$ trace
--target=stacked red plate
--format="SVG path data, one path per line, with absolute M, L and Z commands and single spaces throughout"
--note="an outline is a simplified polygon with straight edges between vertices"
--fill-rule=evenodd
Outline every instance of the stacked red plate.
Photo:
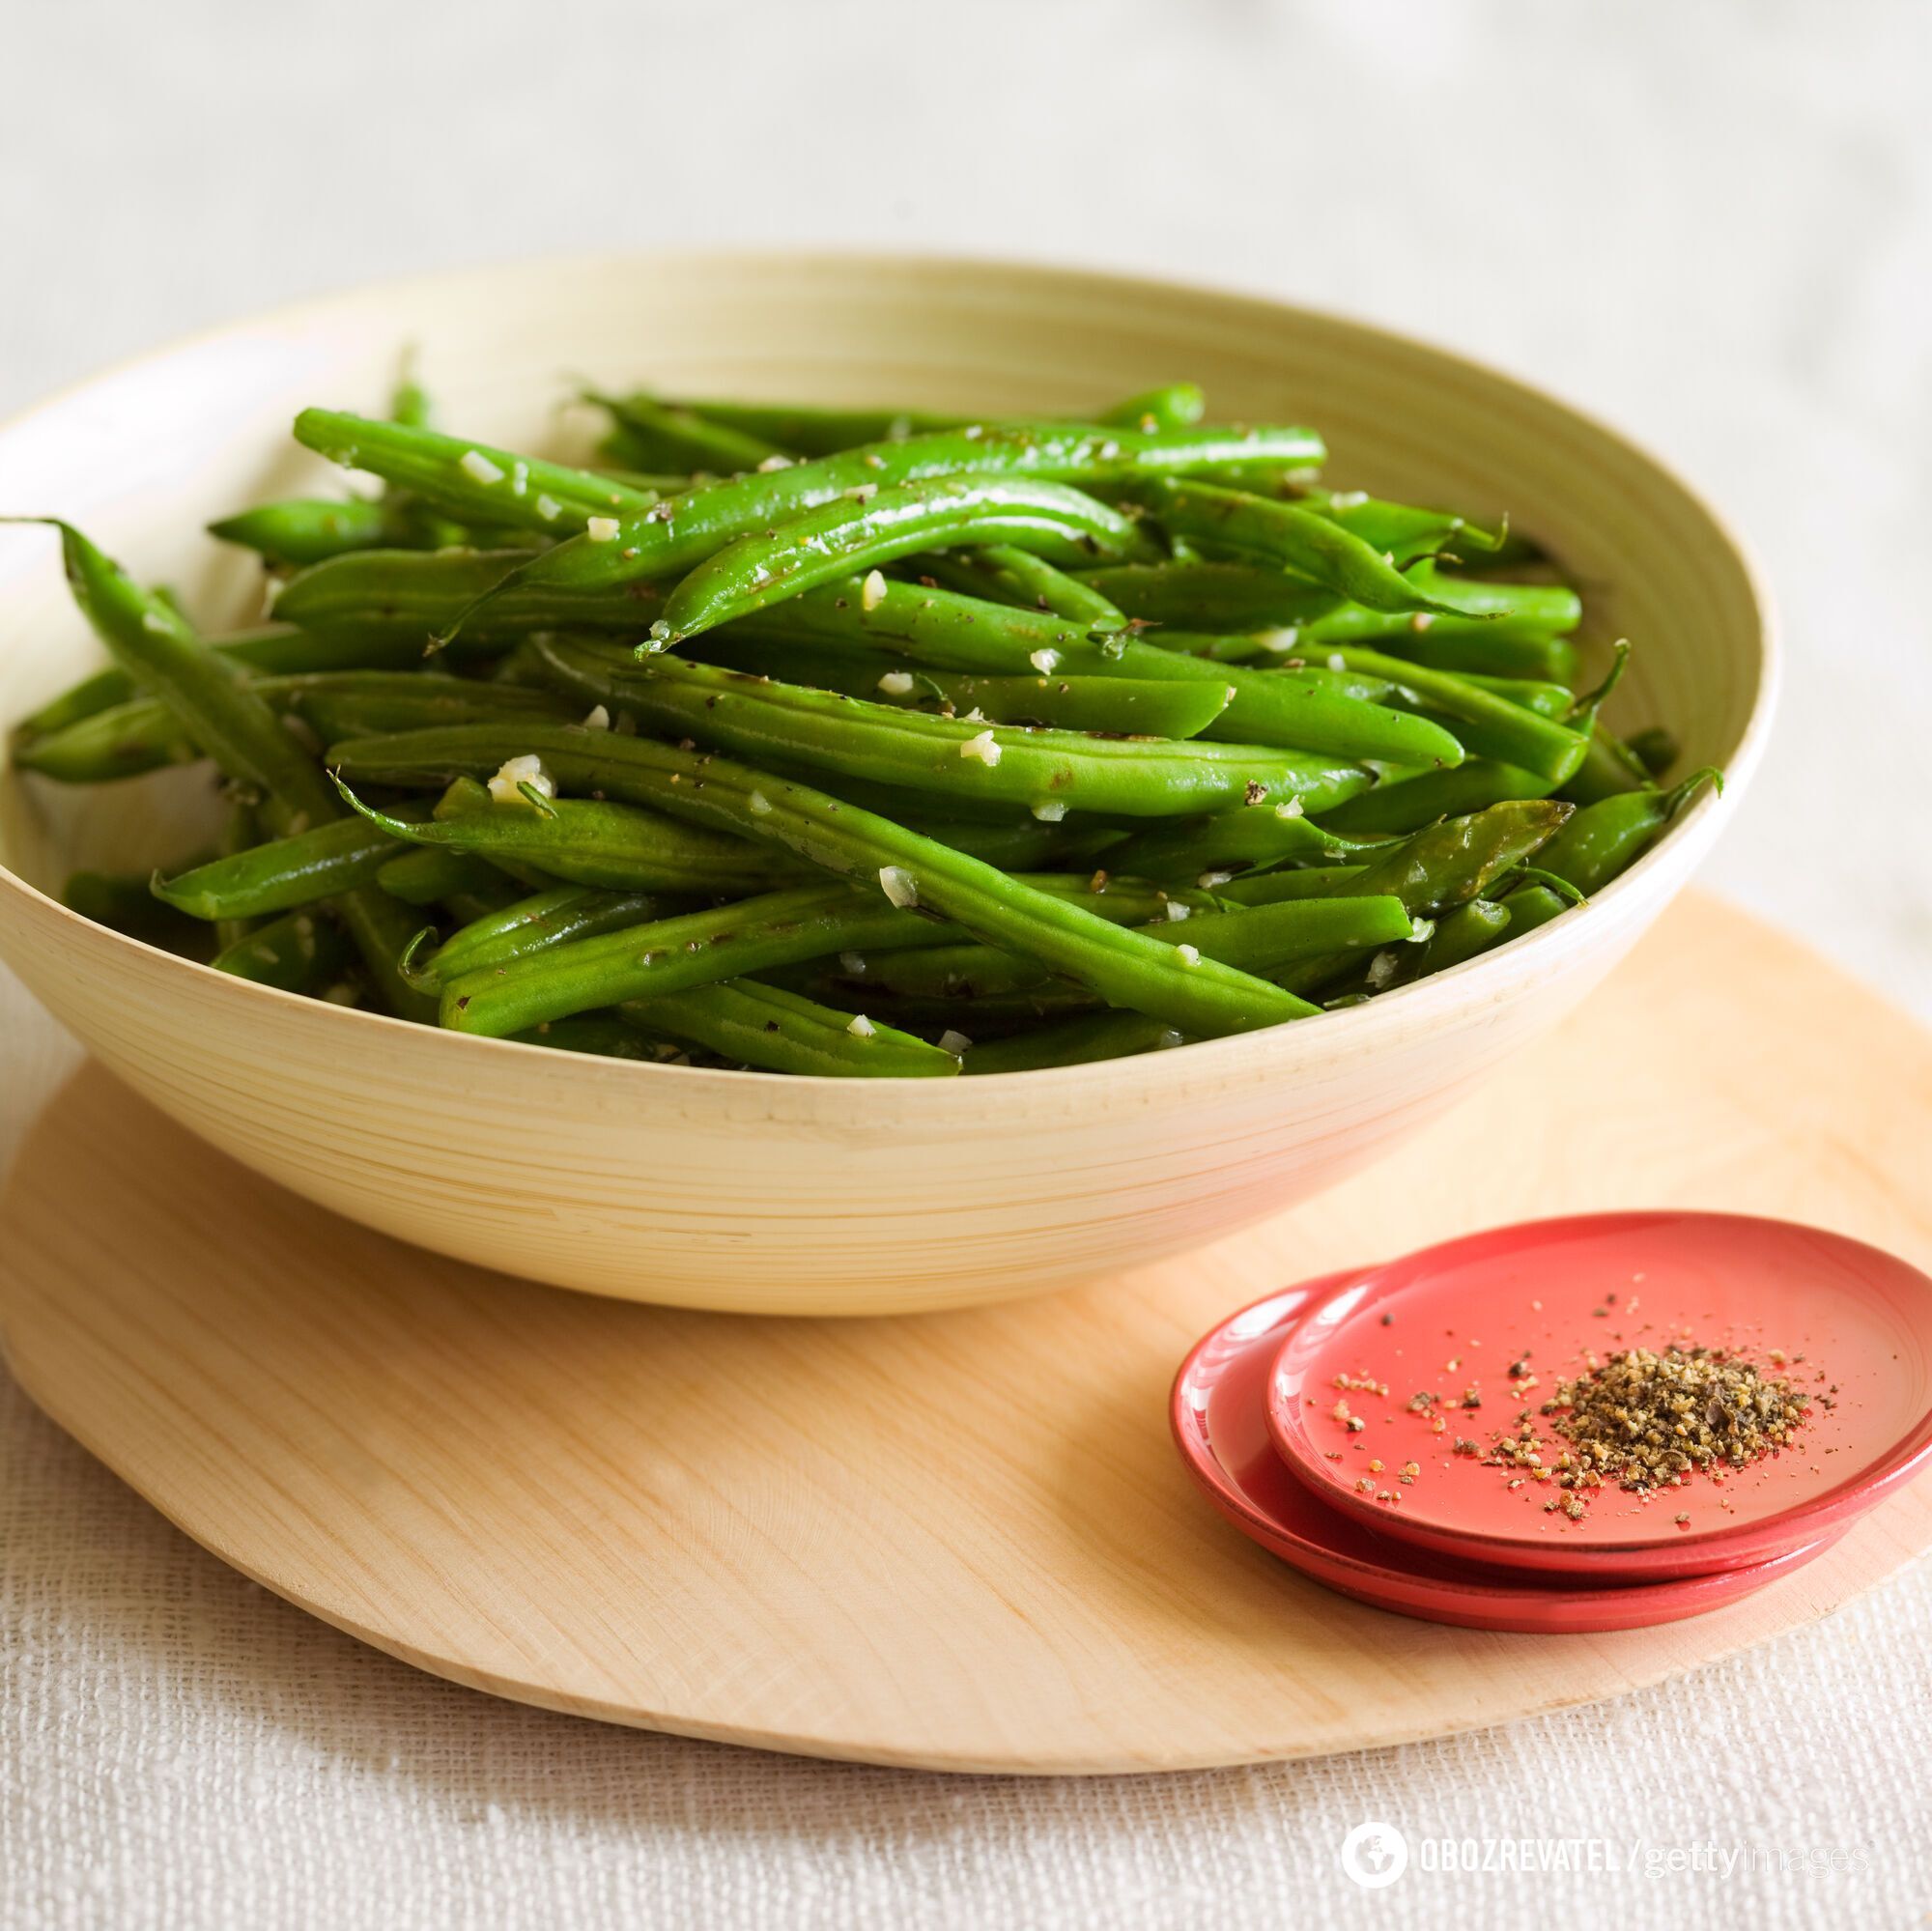
M 1330 1274 L 1266 1297 L 1219 1323 L 1186 1356 L 1173 1387 L 1171 1421 L 1183 1460 L 1211 1501 L 1241 1530 L 1313 1578 L 1383 1608 L 1471 1628 L 1537 1633 L 1605 1631 L 1671 1621 L 1732 1603 L 1809 1561 L 1932 1457 L 1932 1279 L 1880 1249 L 1814 1228 L 1741 1216 L 1666 1211 L 1581 1216 L 1492 1230 L 1372 1267 Z M 1769 1449 L 1741 1459 L 1736 1408 L 1776 1431 Z

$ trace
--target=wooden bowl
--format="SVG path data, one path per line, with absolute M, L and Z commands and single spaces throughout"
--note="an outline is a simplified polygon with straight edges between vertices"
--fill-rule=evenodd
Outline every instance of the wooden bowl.
M 1287 1207 L 1367 1163 L 1584 998 L 1679 890 L 1737 803 L 1765 739 L 1776 673 L 1766 599 L 1736 541 L 1686 485 L 1609 431 L 1490 370 L 1371 328 L 1263 300 L 1131 279 L 1034 268 L 855 255 L 638 255 L 490 269 L 345 295 L 235 326 L 94 380 L 0 431 L 0 509 L 71 516 L 146 579 L 176 583 L 206 621 L 246 621 L 260 605 L 253 570 L 199 533 L 207 519 L 262 497 L 340 481 L 286 438 L 299 405 L 376 408 L 412 342 L 446 420 L 508 445 L 557 441 L 556 399 L 573 371 L 687 390 L 1021 412 L 1075 411 L 1177 375 L 1202 380 L 1221 416 L 1313 423 L 1329 439 L 1337 483 L 1501 512 L 1549 544 L 1588 592 L 1592 641 L 1627 635 L 1639 646 L 1612 721 L 1665 721 L 1682 735 L 1687 765 L 1722 764 L 1730 786 L 1689 811 L 1656 850 L 1588 906 L 1481 960 L 1342 1014 L 1115 1064 L 959 1082 L 837 1082 L 613 1063 L 413 1027 L 233 980 L 88 923 L 52 897 L 68 867 L 173 857 L 208 787 L 183 772 L 80 792 L 0 774 L 0 953 L 113 1071 L 212 1143 L 299 1193 L 401 1238 L 541 1281 L 611 1295 L 726 1310 L 815 1314 L 928 1310 L 1047 1289 L 1188 1247 Z M 0 720 L 16 719 L 100 658 L 68 603 L 48 532 L 0 529 Z

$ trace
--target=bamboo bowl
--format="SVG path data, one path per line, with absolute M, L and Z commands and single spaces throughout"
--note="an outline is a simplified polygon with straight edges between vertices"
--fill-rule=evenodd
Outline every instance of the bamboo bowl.
M 1612 721 L 1666 720 L 1682 734 L 1688 765 L 1721 763 L 1730 779 L 1593 904 L 1483 959 L 1351 1011 L 1116 1064 L 960 1082 L 839 1082 L 613 1063 L 413 1027 L 233 980 L 86 923 L 50 896 L 73 865 L 145 863 L 177 850 L 208 789 L 178 772 L 78 794 L 0 772 L 0 951 L 40 999 L 121 1078 L 219 1149 L 301 1194 L 400 1238 L 521 1276 L 598 1293 L 724 1310 L 820 1315 L 936 1309 L 1052 1288 L 1189 1247 L 1293 1204 L 1371 1161 L 1583 999 L 1680 889 L 1736 804 L 1763 745 L 1775 678 L 1768 606 L 1737 543 L 1681 481 L 1605 428 L 1489 370 L 1377 330 L 1259 299 L 1083 272 L 888 257 L 761 254 L 625 257 L 491 269 L 350 294 L 241 324 L 96 379 L 0 431 L 0 509 L 71 516 L 147 579 L 179 584 L 205 620 L 245 621 L 259 605 L 252 571 L 197 532 L 209 518 L 253 499 L 331 481 L 285 434 L 298 406 L 375 407 L 412 341 L 447 420 L 500 443 L 554 443 L 564 371 L 692 390 L 1026 412 L 1073 411 L 1180 374 L 1200 379 L 1223 416 L 1313 422 L 1328 438 L 1338 483 L 1509 513 L 1550 546 L 1588 589 L 1594 639 L 1629 634 L 1640 646 Z M 100 661 L 67 599 L 46 531 L 0 529 L 0 722 L 16 718 Z

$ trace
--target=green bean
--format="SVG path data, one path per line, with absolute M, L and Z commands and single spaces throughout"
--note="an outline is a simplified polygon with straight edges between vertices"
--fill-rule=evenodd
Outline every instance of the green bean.
M 1384 993 L 1451 969 L 1490 950 L 1506 936 L 1513 921 L 1508 905 L 1478 896 L 1458 906 L 1437 921 L 1428 938 L 1422 944 L 1378 954 L 1369 965 L 1367 977 L 1370 989 Z
M 206 646 L 258 675 L 314 674 L 361 669 L 405 669 L 421 665 L 427 626 L 365 623 L 347 628 L 320 621 L 312 629 L 278 623 L 203 639 Z M 17 725 L 13 734 L 14 751 L 37 750 L 57 733 L 143 696 L 133 680 L 118 667 L 109 667 L 81 681 Z M 507 647 L 501 642 L 465 635 L 460 654 L 479 658 Z M 81 755 L 86 739 L 73 740 L 73 755 Z M 444 559 L 422 557 L 416 560 L 435 565 Z
M 238 793 L 227 800 L 222 830 L 217 841 L 215 857 L 232 858 L 257 844 L 262 837 L 251 800 Z M 216 949 L 226 949 L 246 935 L 257 921 L 245 915 L 217 921 L 214 935 Z
M 972 1044 L 963 1056 L 961 1070 L 970 1075 L 1029 1071 L 1122 1058 L 1186 1043 L 1184 1035 L 1155 1019 L 1138 1013 L 1118 1011 L 1084 1015 L 1009 1037 Z
M 117 932 L 165 950 L 193 956 L 205 954 L 209 938 L 208 927 L 157 900 L 150 891 L 148 877 L 81 870 L 70 874 L 62 891 L 62 903 L 81 916 Z
M 882 668 L 876 650 L 818 646 L 725 633 L 694 660 L 906 708 L 936 701 L 959 717 L 978 712 L 988 722 L 1182 740 L 1199 736 L 1220 717 L 1232 698 L 1232 687 L 1208 680 L 1182 682 L 1106 677 L 984 676 L 929 669 Z
M 386 730 L 521 715 L 564 719 L 570 714 L 554 694 L 421 673 L 372 670 L 306 672 L 252 679 L 253 689 L 279 713 L 298 717 L 324 737 L 357 736 Z M 202 753 L 163 702 L 138 697 L 87 717 L 22 746 L 14 757 L 19 766 L 64 783 L 99 783 L 198 759 Z
M 508 964 L 553 948 L 646 923 L 675 910 L 657 895 L 570 885 L 553 887 L 525 897 L 466 923 L 427 955 L 412 962 L 411 976 L 426 989 L 437 990 L 445 980 Z
M 167 705 L 152 698 L 138 697 L 81 718 L 14 746 L 12 761 L 19 768 L 64 784 L 97 784 L 199 760 L 204 753 Z
M 1192 943 L 1203 955 L 1250 972 L 1266 973 L 1302 958 L 1351 947 L 1390 945 L 1411 939 L 1415 923 L 1395 896 L 1304 898 L 1253 909 L 1191 911 L 1184 921 L 1172 916 L 1141 927 L 1150 937 L 1166 944 Z M 845 986 L 878 990 L 897 1000 L 971 1003 L 975 1017 L 1077 1009 L 1094 1003 L 1087 989 L 1055 980 L 1031 962 L 983 944 L 962 944 L 928 950 L 851 955 L 858 971 L 846 970 Z M 1169 900 L 1176 913 L 1189 910 L 1185 898 Z
M 1398 568 L 1441 554 L 1452 542 L 1485 554 L 1499 549 L 1507 529 L 1492 532 L 1459 515 L 1375 498 L 1360 492 L 1341 493 L 1310 489 L 1293 499 L 1298 506 L 1331 519 L 1378 552 L 1390 555 Z
M 397 538 L 397 521 L 389 504 L 365 498 L 329 499 L 297 498 L 265 504 L 208 525 L 208 532 L 219 540 L 252 550 L 277 564 L 306 565 L 348 552 L 394 545 Z
M 1126 629 L 1128 618 L 1087 581 L 1064 571 L 1035 552 L 1005 543 L 920 558 L 918 568 L 963 593 L 998 603 L 1047 612 L 1084 629 L 1094 639 Z
M 1422 764 L 1461 762 L 1462 749 L 1453 734 L 1427 720 L 1278 678 L 1278 674 L 1220 666 L 1125 637 L 1094 643 L 1062 619 L 914 585 L 888 583 L 868 600 L 860 585 L 845 582 L 814 590 L 776 609 L 747 627 L 747 634 L 761 637 L 802 635 L 839 641 L 867 640 L 933 667 L 979 674 L 1116 675 L 1140 680 L 1209 683 L 1235 691 L 1227 708 L 1203 733 L 1210 740 L 1267 745 L 1350 758 Z
M 1119 828 L 1091 824 L 1065 824 L 1053 820 L 1041 821 L 1023 814 L 981 822 L 923 819 L 911 814 L 903 819 L 908 829 L 1009 872 L 1037 871 L 1055 866 L 1090 865 L 1125 836 Z
M 348 937 L 333 921 L 316 911 L 302 908 L 255 926 L 218 951 L 211 962 L 214 970 L 295 993 L 314 994 L 348 970 L 354 955 Z
M 684 405 L 708 419 L 760 438 L 781 448 L 812 457 L 836 454 L 863 444 L 906 440 L 909 437 L 972 426 L 978 417 L 925 411 L 836 408 L 803 405 L 778 405 L 701 399 Z M 1196 384 L 1184 381 L 1143 391 L 1096 413 L 1090 419 L 1095 424 L 1152 430 L 1193 427 L 1205 414 L 1205 400 Z
M 880 895 L 834 881 L 765 894 L 728 906 L 661 919 L 554 948 L 510 964 L 440 977 L 442 1024 L 456 1030 L 503 1036 L 551 1020 L 633 1000 L 651 998 L 857 946 L 891 942 L 895 928 L 921 924 L 916 914 L 898 912 Z
M 1425 630 L 1396 629 L 1373 639 L 1384 653 L 1432 668 L 1448 672 L 1543 679 L 1561 686 L 1574 686 L 1578 665 L 1577 647 L 1566 638 L 1502 618 L 1490 622 L 1479 619 L 1436 618 Z M 1325 642 L 1369 641 L 1368 636 L 1347 638 L 1331 635 L 1325 640 L 1321 634 L 1325 625 L 1311 625 L 1301 646 L 1318 654 Z
M 1322 814 L 1324 828 L 1349 837 L 1410 834 L 1443 817 L 1459 817 L 1507 801 L 1545 797 L 1556 788 L 1548 778 L 1490 758 L 1473 758 L 1454 769 L 1428 772 L 1380 785 Z
M 1102 425 L 1126 427 L 1149 432 L 1190 427 L 1203 421 L 1206 413 L 1206 397 L 1198 384 L 1186 381 L 1165 383 L 1134 394 L 1106 409 L 1094 419 Z
M 461 777 L 450 786 L 429 821 L 361 806 L 362 814 L 395 839 L 514 863 L 567 883 L 617 892 L 651 892 L 719 896 L 757 889 L 796 872 L 797 867 L 744 840 L 688 825 L 635 806 L 588 799 L 499 800 L 474 780 Z
M 1245 561 L 1172 561 L 1109 565 L 1082 572 L 1079 580 L 1131 619 L 1184 631 L 1214 633 L 1243 633 L 1302 624 L 1336 608 L 1336 594 L 1273 565 Z
M 832 580 L 943 543 L 994 538 L 1065 559 L 1133 553 L 1140 540 L 1133 521 L 1062 483 L 993 475 L 943 477 L 880 489 L 857 501 L 836 501 L 803 513 L 770 532 L 742 536 L 716 551 L 677 583 L 650 634 L 666 647 Z
M 427 847 L 405 849 L 388 859 L 377 873 L 377 883 L 392 896 L 408 904 L 427 907 L 455 895 L 468 895 L 493 888 L 504 875 L 485 860 L 451 850 Z
M 1432 916 L 1485 895 L 1487 888 L 1552 839 L 1572 815 L 1573 808 L 1554 801 L 1519 800 L 1493 806 L 1483 810 L 1430 826 L 1377 857 L 1336 890 L 1349 897 L 1386 894 L 1396 895 L 1412 915 Z M 1351 966 L 1368 963 L 1365 954 L 1356 951 L 1305 962 L 1281 975 L 1282 982 L 1298 992 L 1312 992 Z
M 1589 896 L 1616 878 L 1658 841 L 1669 825 L 1709 781 L 1721 790 L 1722 775 L 1713 767 L 1704 767 L 1668 792 L 1654 789 L 1617 794 L 1577 810 L 1572 818 L 1539 854 L 1539 866 Z
M 1561 788 L 1561 796 L 1582 807 L 1621 793 L 1657 788 L 1649 771 L 1631 750 L 1599 723 L 1593 728 L 1585 754 L 1577 771 Z
M 1280 903 L 1290 899 L 1320 897 L 1334 895 L 1348 895 L 1353 890 L 1350 881 L 1358 879 L 1368 870 L 1364 863 L 1249 872 L 1211 888 L 1215 898 L 1225 903 L 1253 906 Z
M 1201 875 L 1349 856 L 1374 850 L 1380 840 L 1353 838 L 1316 824 L 1293 806 L 1244 806 L 1207 817 L 1165 824 L 1131 836 L 1109 851 L 1110 866 L 1161 881 L 1177 878 L 1200 879 Z
M 1147 1011 L 1204 1036 L 1245 1031 L 1307 1014 L 1310 1004 L 1209 960 L 1192 964 L 1146 936 L 1117 929 L 1080 907 L 1023 885 L 979 861 L 809 787 L 715 756 L 610 733 L 608 743 L 586 746 L 590 733 L 541 725 L 512 735 L 497 726 L 466 725 L 354 742 L 331 749 L 331 760 L 348 779 L 409 783 L 493 771 L 511 755 L 536 753 L 561 783 L 663 809 L 675 816 L 776 844 L 838 874 L 878 880 L 898 900 L 951 920 L 970 935 L 1031 956 L 1092 988 L 1110 1004 Z
M 1522 887 L 1509 894 L 1501 904 L 1511 917 L 1507 936 L 1513 939 L 1523 936 L 1571 909 L 1573 901 L 1545 885 L 1535 884 Z
M 1455 608 L 1419 589 L 1376 549 L 1332 519 L 1293 504 L 1199 481 L 1161 478 L 1133 485 L 1128 494 L 1151 510 L 1172 536 L 1206 542 L 1267 559 L 1348 600 L 1378 611 L 1400 613 L 1447 611 Z
M 1399 612 L 1369 607 L 1362 598 L 1342 604 L 1306 623 L 1304 640 L 1313 643 L 1373 642 L 1392 634 L 1427 635 L 1447 624 L 1451 635 L 1563 634 L 1576 629 L 1581 618 L 1581 598 L 1570 587 L 1471 579 L 1441 570 L 1426 560 L 1412 566 L 1404 579 L 1434 607 L 1420 612 L 1430 620 L 1420 625 Z
M 1589 734 L 1541 717 L 1462 676 L 1429 669 L 1363 647 L 1344 646 L 1330 654 L 1346 667 L 1398 683 L 1419 701 L 1452 718 L 1457 734 L 1469 753 L 1519 765 L 1559 785 L 1575 773 L 1587 748 Z
M 258 917 L 307 906 L 374 881 L 384 862 L 394 853 L 393 835 L 349 815 L 208 862 L 167 878 L 157 874 L 151 885 L 156 897 L 188 916 L 207 921 Z
M 593 590 L 681 575 L 736 540 L 765 531 L 861 491 L 889 489 L 950 477 L 1078 482 L 1212 470 L 1243 463 L 1304 464 L 1321 460 L 1320 439 L 1301 429 L 1131 431 L 1042 423 L 942 431 L 851 450 L 767 473 L 757 472 L 696 488 L 639 514 L 619 512 L 614 533 L 572 537 L 512 574 L 525 588 Z
M 248 688 L 243 672 L 231 657 L 208 648 L 168 604 L 140 590 L 123 570 L 68 524 L 49 519 L 60 533 L 65 567 L 75 601 L 122 668 L 172 707 L 186 729 L 229 777 L 260 792 L 263 821 L 279 836 L 290 836 L 341 814 L 326 780 L 273 712 Z M 375 889 L 348 894 L 340 907 L 371 974 L 392 1009 L 412 1017 L 424 1008 L 396 973 L 396 959 L 408 936 L 404 909 Z
M 667 404 L 641 391 L 619 397 L 587 389 L 581 398 L 607 411 L 622 433 L 617 441 L 626 461 L 639 469 L 730 473 L 755 469 L 774 458 L 782 465 L 787 453 L 779 444 L 687 406 Z
M 550 535 L 569 535 L 586 528 L 589 519 L 644 513 L 663 500 L 654 490 L 638 490 L 594 472 L 552 463 L 416 426 L 382 422 L 347 413 L 311 409 L 299 412 L 293 428 L 298 441 L 342 467 L 367 470 L 437 503 L 461 519 L 511 526 Z
M 1681 749 L 1675 736 L 1663 726 L 1650 726 L 1632 735 L 1625 746 L 1638 760 L 1653 779 L 1662 779 L 1681 755 Z
M 958 1056 L 884 1023 L 835 1010 L 792 991 L 748 980 L 732 980 L 620 1006 L 623 1016 L 645 1028 L 696 1042 L 723 1056 L 767 1070 L 832 1077 L 951 1077 L 961 1069 Z
M 862 445 L 905 440 L 911 437 L 964 428 L 973 418 L 946 412 L 877 408 L 846 408 L 785 404 L 756 404 L 702 398 L 683 403 L 710 422 L 755 437 L 774 447 L 812 458 L 838 454 Z
M 444 632 L 479 598 L 494 589 L 529 553 L 474 551 L 430 554 L 409 551 L 373 551 L 346 554 L 299 572 L 279 590 L 274 606 L 277 618 L 305 630 L 351 627 L 368 649 L 383 648 L 398 665 L 421 659 L 428 637 Z M 641 632 L 662 609 L 662 594 L 651 586 L 642 584 L 580 594 L 553 588 L 537 593 L 505 589 L 492 596 L 487 620 L 468 621 L 448 648 L 478 657 L 501 653 L 512 640 L 531 631 L 565 625 L 606 626 Z
M 694 663 L 659 659 L 639 665 L 559 638 L 538 645 L 560 683 L 581 695 L 622 705 L 658 729 L 687 736 L 769 764 L 852 777 L 915 792 L 999 800 L 1056 815 L 1068 809 L 1130 817 L 1172 815 L 1250 798 L 1300 799 L 1317 810 L 1361 788 L 1368 781 L 1358 768 L 1262 747 L 1098 737 L 1059 730 L 989 726 L 978 721 L 924 714 Z

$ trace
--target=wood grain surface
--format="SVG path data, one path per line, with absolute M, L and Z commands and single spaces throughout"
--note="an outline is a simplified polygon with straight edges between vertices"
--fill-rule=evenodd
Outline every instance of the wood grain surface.
M 1734 910 L 1695 896 L 1676 907 L 1588 1008 L 1382 1165 L 1309 1205 L 1194 1255 L 1050 1299 L 886 1321 L 750 1320 L 645 1307 L 540 1289 L 403 1246 L 325 1212 L 228 1161 L 91 1066 L 54 1096 L 24 1142 L 0 1214 L 0 1330 L 14 1373 L 47 1411 L 198 1541 L 282 1595 L 396 1656 L 467 1685 L 573 1713 L 788 1750 L 969 1771 L 1060 1773 L 1201 1766 L 1388 1744 L 1599 1698 L 1684 1670 L 1829 1612 L 1932 1544 L 1932 1486 L 1906 1491 L 1815 1564 L 1731 1610 L 1653 1632 L 1556 1638 L 1479 1634 L 1393 1618 L 1324 1592 L 1241 1539 L 1195 1494 L 1167 1439 L 1163 1402 L 1183 1349 L 1218 1314 L 1283 1282 L 1506 1218 L 1595 1207 L 1683 1203 L 1804 1217 L 1932 1262 L 1923 1153 L 1932 1125 L 1932 1041 L 1857 983 Z

